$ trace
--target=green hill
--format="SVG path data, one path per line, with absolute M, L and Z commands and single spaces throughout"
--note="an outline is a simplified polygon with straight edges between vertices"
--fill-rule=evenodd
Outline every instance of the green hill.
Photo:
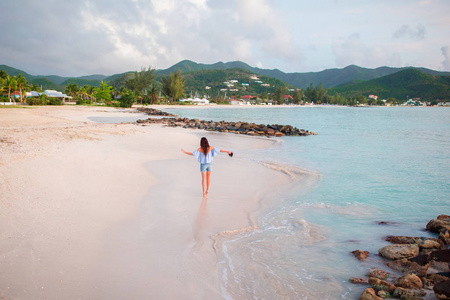
M 242 77 L 233 78 L 242 84 L 248 74 L 257 74 L 263 82 L 272 85 L 285 85 L 305 89 L 312 83 L 315 87 L 321 83 L 324 88 L 331 88 L 331 92 L 338 92 L 345 95 L 364 94 L 377 94 L 381 97 L 394 97 L 402 99 L 407 96 L 420 95 L 424 97 L 437 97 L 448 100 L 448 90 L 444 79 L 440 78 L 450 76 L 450 72 L 440 72 L 423 68 L 399 68 L 383 67 L 372 69 L 351 65 L 341 69 L 329 69 L 318 72 L 296 73 L 285 73 L 277 69 L 270 70 L 252 67 L 245 63 L 238 61 L 223 63 L 206 64 L 196 63 L 188 60 L 184 60 L 165 70 L 155 70 L 155 75 L 159 78 L 164 75 L 168 75 L 178 70 L 182 72 L 186 81 L 186 90 L 204 94 L 206 86 L 211 86 L 210 92 L 215 91 L 217 94 L 224 82 L 239 74 L 224 72 L 230 70 L 244 70 L 248 73 Z M 4 65 L 0 65 L 0 70 L 5 70 L 10 76 L 15 76 L 21 73 L 28 81 L 33 83 L 37 82 L 45 89 L 63 90 L 68 83 L 75 83 L 81 86 L 86 84 L 98 86 L 100 81 L 104 80 L 116 88 L 123 86 L 126 80 L 134 71 L 127 72 L 110 76 L 98 75 L 92 75 L 77 77 L 63 77 L 54 75 L 42 76 L 35 76 L 14 68 Z M 427 80 L 423 78 L 416 78 L 417 82 L 413 85 L 405 85 L 406 76 L 404 71 L 415 70 L 429 76 Z M 239 92 L 246 92 L 250 94 L 258 94 L 264 91 L 263 86 L 248 82 L 250 86 L 239 86 Z M 386 76 L 390 82 L 383 82 Z M 387 77 L 399 73 L 399 76 Z M 435 78 L 431 84 L 430 78 Z M 208 75 L 213 77 L 208 79 Z
M 394 74 L 363 82 L 343 86 L 330 89 L 330 94 L 334 94 L 338 93 L 346 97 L 351 97 L 361 95 L 367 96 L 371 94 L 376 95 L 380 98 L 385 99 L 392 97 L 397 99 L 416 98 L 420 98 L 424 100 L 430 101 L 438 99 L 443 100 L 450 100 L 450 76 L 438 76 L 427 74 L 417 69 L 405 69 Z
M 262 69 L 250 66 L 243 62 L 237 61 L 225 63 L 221 62 L 213 64 L 206 64 L 196 63 L 188 60 L 184 60 L 165 70 L 157 70 L 156 75 L 166 75 L 174 72 L 178 70 L 183 73 L 204 70 L 221 69 L 219 70 L 235 68 L 245 69 L 256 74 L 276 78 L 293 86 L 304 89 L 308 87 L 311 83 L 316 86 L 322 83 L 325 88 L 336 87 L 358 81 L 365 81 L 389 75 L 410 68 L 402 68 L 380 67 L 375 69 L 363 68 L 355 65 L 351 65 L 341 69 L 329 69 L 318 72 L 294 73 L 285 73 L 277 69 Z M 431 75 L 450 76 L 450 72 L 440 72 L 424 68 L 414 68 Z
M 233 69 L 201 70 L 182 74 L 185 81 L 185 90 L 187 94 L 193 94 L 197 93 L 201 96 L 205 95 L 214 96 L 218 95 L 220 92 L 223 96 L 225 92 L 220 90 L 227 89 L 226 93 L 229 96 L 234 94 L 247 95 L 259 95 L 263 93 L 273 93 L 276 86 L 290 88 L 294 88 L 278 79 L 265 76 L 255 76 L 255 74 L 247 70 L 235 68 Z M 158 81 L 163 76 L 158 76 Z

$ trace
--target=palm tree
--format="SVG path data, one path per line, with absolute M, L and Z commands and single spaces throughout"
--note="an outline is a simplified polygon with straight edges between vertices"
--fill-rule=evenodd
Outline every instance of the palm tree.
M 69 84 L 65 89 L 65 93 L 74 98 L 77 93 L 79 92 L 79 88 L 77 84 L 75 83 L 71 84 Z
M 8 77 L 8 73 L 7 75 L 6 71 L 2 70 L 0 70 L 0 79 L 5 79 Z
M 11 102 L 11 90 L 15 90 L 17 85 L 17 83 L 15 77 L 7 76 L 7 78 L 5 80 L 5 87 L 8 88 L 8 98 Z M 14 99 L 14 103 L 15 105 L 15 101 Z
M 23 96 L 22 89 L 26 87 L 27 82 L 26 78 L 19 74 L 16 80 L 17 81 L 18 89 L 19 89 L 20 101 L 23 102 Z

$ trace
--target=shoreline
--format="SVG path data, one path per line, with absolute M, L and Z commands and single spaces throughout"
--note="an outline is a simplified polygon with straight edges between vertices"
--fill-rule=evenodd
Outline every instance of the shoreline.
M 142 298 L 160 296 L 168 292 L 157 288 L 171 280 L 173 296 L 186 295 L 186 291 L 197 297 L 209 295 L 220 296 L 220 279 L 216 268 L 217 258 L 210 239 L 213 234 L 252 226 L 251 215 L 257 214 L 269 204 L 258 198 L 272 187 L 289 184 L 290 180 L 286 174 L 239 158 L 218 157 L 214 164 L 211 193 L 206 204 L 202 201 L 200 179 L 197 163 L 179 152 L 179 148 L 197 147 L 198 135 L 206 135 L 219 147 L 236 151 L 273 145 L 272 140 L 207 132 L 190 132 L 183 129 L 163 128 L 157 125 L 142 128 L 133 124 L 101 124 L 87 120 L 87 115 L 98 114 L 100 109 L 115 111 L 115 109 L 83 107 L 79 108 L 54 107 L 20 111 L 16 119 L 2 117 L 12 109 L 0 111 L 1 150 L 3 158 L 0 162 L 2 216 L 2 252 L 6 254 L 0 264 L 5 272 L 0 279 L 8 287 L 0 289 L 0 295 L 6 297 L 27 297 L 40 298 L 106 296 L 113 299 L 133 295 Z M 203 260 L 199 253 L 205 254 L 209 263 L 196 265 Z M 175 186 L 173 178 L 177 178 L 182 188 Z M 188 263 L 183 267 L 184 261 L 179 259 L 188 257 Z M 245 180 L 250 176 L 255 176 L 250 183 Z M 125 275 L 132 275 L 133 282 Z M 200 276 L 202 281 L 192 280 Z M 149 290 L 149 279 L 153 288 Z

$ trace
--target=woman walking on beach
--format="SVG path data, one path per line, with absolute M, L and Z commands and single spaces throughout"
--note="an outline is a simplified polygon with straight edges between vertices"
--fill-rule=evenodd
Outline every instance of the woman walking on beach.
M 213 157 L 217 155 L 221 152 L 227 153 L 231 158 L 233 155 L 232 151 L 223 150 L 210 146 L 208 141 L 206 137 L 202 137 L 200 141 L 200 148 L 192 152 L 188 152 L 183 149 L 180 150 L 188 155 L 194 156 L 200 164 L 200 169 L 202 177 L 202 182 L 203 196 L 207 195 L 209 191 L 211 171 L 212 171 L 212 165 Z

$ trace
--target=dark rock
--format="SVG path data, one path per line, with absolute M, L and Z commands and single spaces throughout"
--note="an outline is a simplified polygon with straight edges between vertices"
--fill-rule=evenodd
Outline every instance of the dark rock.
M 398 223 L 390 221 L 376 221 L 376 224 L 381 225 L 398 225 Z
M 396 244 L 392 245 L 389 245 L 379 249 L 379 254 L 384 257 L 393 260 L 405 258 L 411 258 L 416 256 L 419 255 L 419 246 L 415 244 Z
M 450 299 L 450 281 L 443 281 L 435 284 L 433 288 L 435 295 L 438 299 Z
M 450 249 L 446 249 L 446 250 L 433 251 L 430 255 L 430 260 L 433 260 L 441 262 L 450 262 Z
M 367 251 L 355 250 L 351 252 L 357 259 L 361 261 L 365 261 L 367 258 L 369 254 L 369 252 Z
M 428 264 L 429 260 L 429 255 L 427 254 L 421 254 L 417 256 L 408 260 L 412 261 L 410 262 L 415 262 L 421 266 L 424 266 Z

